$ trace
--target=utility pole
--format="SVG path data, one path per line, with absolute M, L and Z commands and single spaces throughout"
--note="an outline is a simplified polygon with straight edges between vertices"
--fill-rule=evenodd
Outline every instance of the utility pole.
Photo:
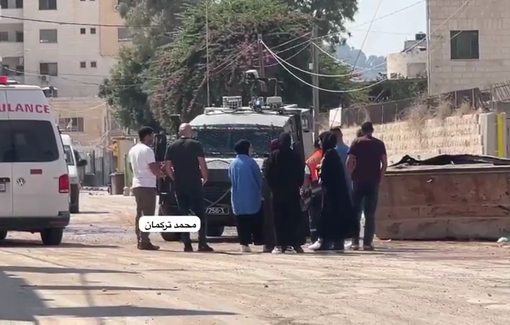
M 314 138 L 317 138 L 320 132 L 319 127 L 318 118 L 319 120 L 319 88 L 318 90 L 319 84 L 319 78 L 317 74 L 319 73 L 319 54 L 317 49 L 315 45 L 311 43 L 312 63 L 312 71 L 315 75 L 312 75 L 313 95 L 313 122 Z M 318 38 L 318 29 L 316 24 L 314 24 L 312 32 L 312 42 Z
M 265 78 L 265 68 L 264 55 L 262 41 L 262 34 L 258 34 L 258 53 L 260 76 L 261 78 Z
M 210 76 L 209 59 L 210 61 L 209 54 L 209 38 L 210 34 L 209 29 L 209 0 L 206 0 L 205 16 L 206 24 L 205 29 L 206 27 L 206 76 L 207 100 L 207 104 L 209 108 L 211 106 L 210 99 Z

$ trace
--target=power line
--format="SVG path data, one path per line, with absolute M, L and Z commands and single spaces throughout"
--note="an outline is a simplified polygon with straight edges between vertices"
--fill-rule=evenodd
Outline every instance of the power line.
M 379 17 L 374 20 L 374 22 L 377 21 L 384 19 L 404 11 L 416 6 L 426 1 L 424 0 L 420 0 L 410 5 L 394 11 L 387 14 Z M 329 33 L 325 35 L 314 38 L 311 40 L 317 40 L 327 38 L 341 33 L 343 32 L 332 32 L 334 33 Z M 363 26 L 368 25 L 372 22 L 368 22 L 362 23 L 354 26 L 350 28 L 353 29 Z
M 442 26 L 448 22 L 458 13 L 463 9 L 466 10 L 468 4 L 473 0 L 466 0 L 458 9 L 431 32 L 432 35 L 439 30 Z M 342 60 L 335 57 L 326 51 L 316 44 L 311 43 L 316 46 L 326 55 L 340 64 L 347 64 Z M 363 71 L 359 72 L 364 72 L 376 70 L 376 68 L 386 65 L 386 61 L 382 63 L 366 69 L 362 68 Z M 412 46 L 405 50 L 410 51 L 422 44 L 423 40 L 417 42 Z M 434 45 L 443 41 L 444 40 L 440 39 L 428 45 Z M 462 32 L 459 32 L 449 39 L 451 41 L 456 37 Z M 427 48 L 429 55 L 438 48 L 431 50 Z M 461 17 L 459 16 L 453 21 L 457 21 Z M 430 38 L 430 35 L 426 36 Z
M 317 87 L 301 79 L 293 73 L 283 64 L 280 65 L 290 74 L 299 81 L 313 88 L 323 91 L 333 93 L 351 93 L 360 91 L 368 89 L 376 85 L 386 81 L 386 79 L 381 80 L 369 86 L 360 88 L 358 89 L 354 89 L 342 91 L 343 90 L 334 90 Z M 280 63 L 282 62 L 266 44 L 262 41 L 260 42 L 274 58 Z
M 376 18 L 378 12 L 382 4 L 383 0 L 379 0 L 378 6 L 377 6 L 372 19 L 369 26 L 364 39 L 359 50 L 358 49 L 358 54 L 352 68 L 351 72 L 354 71 L 355 68 L 363 49 L 371 29 Z
M 350 76 L 353 74 L 351 73 L 340 75 L 335 75 L 323 74 L 311 72 L 293 65 L 285 61 L 289 60 L 284 60 L 277 55 L 275 54 L 276 58 L 277 57 L 284 63 L 288 66 L 292 68 L 301 72 L 306 73 L 313 76 L 323 77 L 330 78 L 337 78 Z M 312 42 L 311 41 L 312 45 L 316 45 Z
M 2 18 L 20 21 L 27 21 L 31 22 L 44 23 L 62 25 L 81 26 L 104 27 L 111 27 L 120 28 L 129 27 L 129 26 L 118 24 L 109 24 L 89 23 L 69 22 L 61 21 L 49 20 L 29 18 L 24 18 L 12 16 L 4 15 L 0 15 L 0 18 Z M 140 28 L 153 27 L 158 27 L 156 26 L 140 26 Z M 130 26 L 133 27 L 137 27 L 135 26 Z

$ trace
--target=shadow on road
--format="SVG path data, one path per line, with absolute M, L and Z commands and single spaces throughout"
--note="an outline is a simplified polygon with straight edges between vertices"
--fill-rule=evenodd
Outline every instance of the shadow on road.
M 159 292 L 170 291 L 179 291 L 178 289 L 162 288 L 133 287 L 117 286 L 91 286 L 69 285 L 22 285 L 23 288 L 31 288 L 37 290 L 55 290 L 60 291 L 71 290 L 82 291 L 80 290 L 97 291 L 155 291 Z
M 41 241 L 35 240 L 28 240 L 8 239 L 0 241 L 0 248 L 21 247 L 48 247 L 60 249 L 73 248 L 119 248 L 115 245 L 90 245 L 79 243 L 66 243 L 64 242 L 57 246 L 45 246 Z
M 215 311 L 194 310 L 167 308 L 161 308 L 130 306 L 97 306 L 89 302 L 89 306 L 77 307 L 59 307 L 53 308 L 47 305 L 34 289 L 43 290 L 82 290 L 87 294 L 91 291 L 98 289 L 116 291 L 151 290 L 166 291 L 175 289 L 125 287 L 103 286 L 65 286 L 51 286 L 47 285 L 39 286 L 30 285 L 22 278 L 14 273 L 72 274 L 76 274 L 84 278 L 86 274 L 99 273 L 136 273 L 123 271 L 109 270 L 48 267 L 8 266 L 0 266 L 0 286 L 2 290 L 0 309 L 0 324 L 9 321 L 20 321 L 38 323 L 37 316 L 46 316 L 54 317 L 63 316 L 70 316 L 88 318 L 115 317 L 147 317 L 170 316 L 204 316 L 235 315 L 234 313 Z
M 80 213 L 78 214 L 73 214 L 74 216 L 78 215 L 91 214 L 108 214 L 112 212 L 110 211 L 80 211 Z

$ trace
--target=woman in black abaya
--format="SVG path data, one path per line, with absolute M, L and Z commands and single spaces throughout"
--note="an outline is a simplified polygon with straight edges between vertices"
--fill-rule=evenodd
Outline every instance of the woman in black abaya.
M 276 235 L 276 246 L 271 253 L 290 253 L 303 252 L 300 246 L 300 241 L 297 237 L 302 218 L 300 189 L 304 181 L 304 175 L 305 171 L 303 159 L 291 148 L 292 142 L 291 137 L 289 133 L 282 133 L 279 138 L 279 145 L 278 149 L 272 152 L 268 159 L 264 173 L 267 184 L 271 190 L 272 194 L 275 231 Z
M 353 208 L 346 182 L 344 168 L 340 158 L 335 149 L 337 141 L 336 135 L 331 132 L 327 132 L 321 135 L 321 145 L 323 152 L 323 158 L 320 170 L 320 178 L 323 191 L 323 205 L 318 226 L 318 233 L 320 240 L 315 250 L 329 250 L 332 248 L 335 250 L 343 251 L 344 247 L 344 240 L 352 237 L 358 228 L 356 215 Z

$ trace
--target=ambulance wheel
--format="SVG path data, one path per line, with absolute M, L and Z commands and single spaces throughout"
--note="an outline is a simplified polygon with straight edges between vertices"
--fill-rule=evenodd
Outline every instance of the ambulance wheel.
M 44 245 L 49 246 L 56 246 L 60 244 L 62 242 L 63 234 L 64 229 L 60 228 L 49 228 L 51 229 L 46 229 L 42 231 L 41 232 L 41 238 Z
M 6 239 L 7 235 L 7 231 L 0 231 L 0 241 Z

